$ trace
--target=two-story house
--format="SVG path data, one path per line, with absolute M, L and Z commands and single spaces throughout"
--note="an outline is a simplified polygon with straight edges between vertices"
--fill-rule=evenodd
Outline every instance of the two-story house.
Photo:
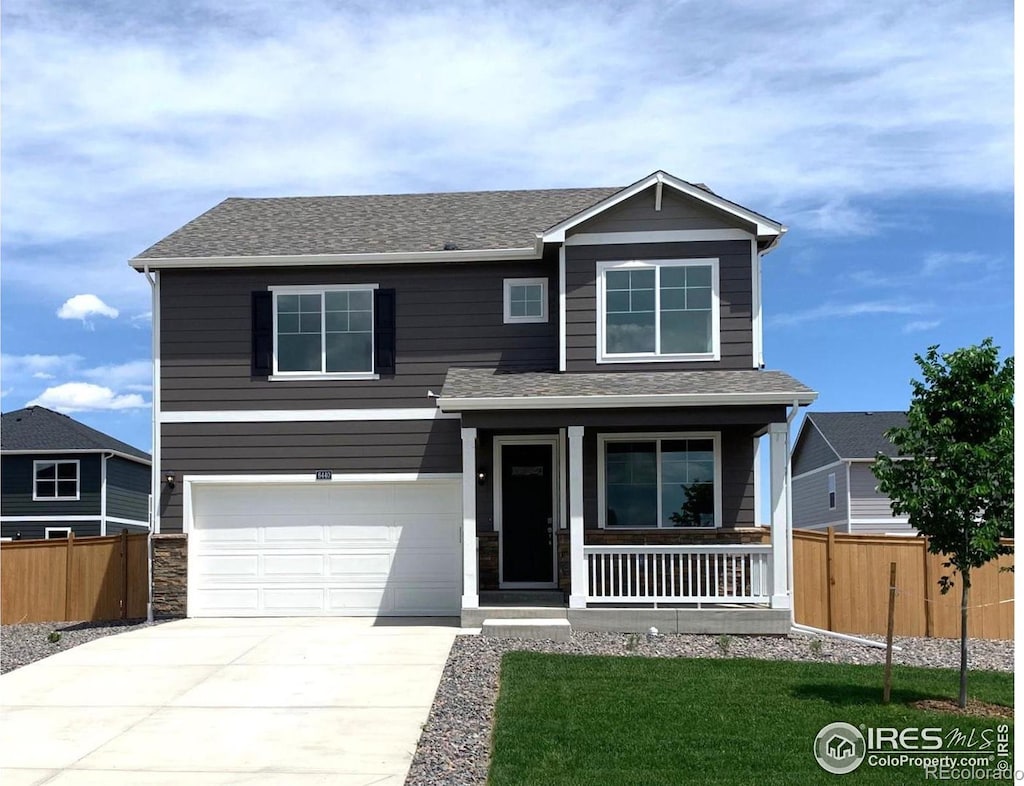
M 907 413 L 900 411 L 877 411 L 873 412 L 808 412 L 800 427 L 792 453 L 793 496 L 793 524 L 795 528 L 821 530 L 833 527 L 837 532 L 853 534 L 916 534 L 907 517 L 894 514 L 889 496 L 879 490 L 872 468 L 879 453 L 895 458 L 899 451 L 886 436 L 888 429 L 907 426 Z
M 150 455 L 66 415 L 38 406 L 31 406 L 2 414 L 0 420 L 0 535 L 4 539 L 46 539 L 67 537 L 72 532 L 77 536 L 98 536 L 119 533 L 123 530 L 143 533 L 149 529 L 151 470 Z
M 493 591 L 560 590 L 572 624 L 646 629 L 643 608 L 658 606 L 662 630 L 676 630 L 681 609 L 728 604 L 736 620 L 749 611 L 756 630 L 786 631 L 789 623 L 787 470 L 789 423 L 817 394 L 785 373 L 762 369 L 761 264 L 786 227 L 701 187 L 659 171 L 627 187 L 331 197 L 227 199 L 129 261 L 153 286 L 157 471 L 154 594 L 158 613 L 200 615 L 459 615 L 468 625 L 488 616 Z M 771 529 L 755 526 L 760 437 L 769 434 Z

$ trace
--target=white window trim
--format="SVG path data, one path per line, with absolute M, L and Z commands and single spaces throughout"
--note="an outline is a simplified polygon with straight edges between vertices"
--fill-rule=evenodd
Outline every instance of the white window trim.
M 618 432 L 597 435 L 598 448 L 597 452 L 598 470 L 598 528 L 617 531 L 676 530 L 682 531 L 718 529 L 722 527 L 722 473 L 721 432 L 653 432 L 645 433 Z M 661 489 L 662 471 L 660 458 L 657 462 L 658 508 L 658 521 L 656 525 L 644 527 L 620 526 L 607 527 L 607 512 L 605 466 L 606 462 L 606 445 L 611 442 L 658 441 L 657 455 L 660 457 L 660 440 L 684 440 L 686 439 L 709 439 L 713 442 L 714 484 L 714 497 L 715 509 L 713 526 L 699 527 L 670 527 L 662 526 L 662 508 Z
M 503 315 L 504 324 L 547 323 L 549 319 L 548 312 L 548 279 L 543 277 L 533 278 L 504 278 Z M 542 290 L 541 302 L 542 312 L 540 316 L 511 316 L 511 289 L 517 286 L 540 286 Z
M 379 284 L 346 284 L 340 285 L 271 286 L 267 289 L 273 293 L 272 309 L 273 313 L 273 373 L 269 376 L 269 381 L 311 381 L 334 380 L 376 380 L 380 378 L 373 370 L 365 372 L 285 371 L 278 371 L 278 324 L 277 299 L 279 295 L 321 294 L 321 369 L 325 368 L 326 357 L 324 294 L 329 292 L 374 291 L 379 288 Z M 375 365 L 375 331 L 371 323 L 371 366 Z
M 836 472 L 828 473 L 827 480 L 827 496 L 829 504 L 828 510 L 835 510 L 837 506 Z
M 51 533 L 64 532 L 66 537 L 70 535 L 72 531 L 70 527 L 45 527 L 44 530 L 44 539 L 51 540 Z
M 80 460 L 54 459 L 50 460 L 33 460 L 32 497 L 33 501 L 45 502 L 64 501 L 79 501 L 81 496 L 81 475 Z M 39 464 L 74 464 L 76 467 L 76 475 L 75 480 L 76 488 L 76 492 L 75 496 L 45 496 L 41 497 L 37 495 L 37 478 Z M 55 493 L 59 488 L 56 477 L 59 471 L 55 469 Z
M 719 258 L 693 258 L 682 259 L 611 261 L 600 261 L 596 263 L 597 302 L 595 316 L 597 327 L 597 353 L 596 360 L 597 364 L 618 363 L 684 362 L 718 361 L 721 353 L 720 316 Z M 656 346 L 655 352 L 614 354 L 606 352 L 606 272 L 610 270 L 627 270 L 658 269 L 666 267 L 699 266 L 710 265 L 712 270 L 712 327 L 712 351 L 705 353 L 658 354 Z M 660 337 L 660 275 L 656 271 L 655 294 L 655 325 L 656 337 Z

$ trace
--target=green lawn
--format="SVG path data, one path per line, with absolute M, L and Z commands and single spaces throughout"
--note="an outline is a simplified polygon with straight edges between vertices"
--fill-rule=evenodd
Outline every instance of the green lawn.
M 1001 721 L 958 718 L 913 710 L 905 704 L 921 698 L 956 697 L 956 671 L 894 667 L 893 703 L 880 705 L 882 667 L 728 659 L 715 660 L 574 656 L 513 652 L 503 657 L 490 776 L 492 786 L 582 784 L 613 786 L 701 783 L 755 784 L 880 783 L 924 782 L 922 770 L 870 768 L 866 762 L 850 775 L 836 776 L 821 770 L 812 755 L 813 738 L 824 725 L 836 721 L 869 726 L 938 726 L 947 729 L 993 729 Z M 972 672 L 969 687 L 971 698 L 1012 706 L 1012 675 L 1004 673 Z

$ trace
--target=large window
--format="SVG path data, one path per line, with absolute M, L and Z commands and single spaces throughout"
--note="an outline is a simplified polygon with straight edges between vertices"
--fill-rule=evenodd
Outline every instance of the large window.
M 622 527 L 713 527 L 718 525 L 719 491 L 720 486 L 717 453 L 717 437 L 713 435 L 685 435 L 656 437 L 623 435 L 600 437 L 602 470 L 600 480 L 604 517 L 602 523 L 607 528 Z
M 374 286 L 340 286 L 325 288 L 274 288 L 274 375 L 301 376 L 320 375 L 343 378 L 372 377 L 374 368 Z
M 692 360 L 717 360 L 719 355 L 718 259 L 648 261 L 598 263 L 598 361 L 609 362 Z
M 36 460 L 34 464 L 33 500 L 61 500 L 74 501 L 79 499 L 79 460 Z

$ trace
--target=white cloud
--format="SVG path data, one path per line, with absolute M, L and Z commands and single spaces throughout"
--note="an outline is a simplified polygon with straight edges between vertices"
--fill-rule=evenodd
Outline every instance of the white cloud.
M 115 243 L 65 268 L 93 286 L 104 280 L 138 306 L 149 289 L 123 260 L 229 194 L 350 193 L 442 189 L 624 184 L 660 167 L 794 223 L 791 216 L 805 216 L 811 229 L 858 234 L 871 231 L 878 218 L 853 203 L 859 198 L 908 196 L 920 192 L 1011 193 L 1013 112 L 1012 7 L 1006 3 L 911 1 L 893 4 L 792 1 L 767 4 L 734 2 L 619 5 L 584 3 L 451 3 L 419 8 L 307 1 L 299 10 L 272 1 L 234 4 L 229 15 L 216 2 L 189 2 L 186 13 L 166 14 L 161 4 L 135 4 L 130 14 L 114 15 L 106 4 L 5 3 L 4 27 L 5 109 L 5 234 L 13 241 L 117 239 Z M 47 285 L 55 279 L 7 255 L 8 276 Z
M 68 299 L 57 312 L 57 316 L 62 319 L 69 319 L 87 321 L 90 317 L 99 316 L 115 319 L 119 316 L 119 311 L 103 302 L 100 298 L 92 294 L 79 294 Z
M 69 380 L 64 384 L 51 385 L 40 397 L 45 396 L 55 390 L 64 391 L 70 385 L 85 386 L 71 390 L 88 390 L 103 385 L 102 389 L 114 391 L 111 400 L 117 402 L 134 401 L 142 398 L 120 395 L 126 392 L 149 392 L 152 388 L 152 363 L 148 360 L 136 360 L 96 366 L 87 366 L 83 357 L 77 354 L 59 355 L 21 355 L 3 354 L 0 358 L 0 370 L 4 383 L 24 397 L 35 395 L 40 388 L 39 380 L 46 382 L 57 379 Z
M 151 389 L 152 369 L 152 363 L 147 360 L 138 360 L 119 364 L 107 365 L 86 369 L 80 372 L 80 376 L 86 379 L 104 383 L 116 389 L 147 390 Z
M 29 402 L 25 406 L 41 406 L 65 413 L 84 411 L 119 410 L 143 408 L 150 406 L 138 393 L 117 395 L 109 387 L 81 382 L 70 382 L 48 388 L 35 399 Z
M 924 275 L 932 276 L 945 271 L 954 270 L 974 272 L 979 268 L 990 270 L 994 268 L 998 261 L 992 256 L 972 251 L 968 252 L 928 252 L 923 259 L 921 271 Z
M 73 367 L 80 363 L 83 359 L 80 355 L 73 354 L 63 355 L 43 355 L 37 354 L 15 355 L 5 353 L 0 356 L 0 375 L 7 379 L 29 376 L 33 376 L 38 373 L 51 374 Z
M 892 300 L 877 301 L 841 302 L 829 302 L 811 309 L 777 315 L 769 320 L 771 324 L 778 326 L 791 326 L 826 319 L 843 318 L 887 314 L 900 314 L 904 315 L 919 314 L 929 310 L 930 306 L 926 304 Z
M 917 320 L 907 323 L 903 328 L 903 333 L 925 332 L 939 326 L 942 322 L 939 320 Z
M 33 372 L 32 377 L 36 379 L 41 379 L 46 380 L 53 379 L 56 377 L 52 374 L 47 372 L 38 371 L 34 373 Z

